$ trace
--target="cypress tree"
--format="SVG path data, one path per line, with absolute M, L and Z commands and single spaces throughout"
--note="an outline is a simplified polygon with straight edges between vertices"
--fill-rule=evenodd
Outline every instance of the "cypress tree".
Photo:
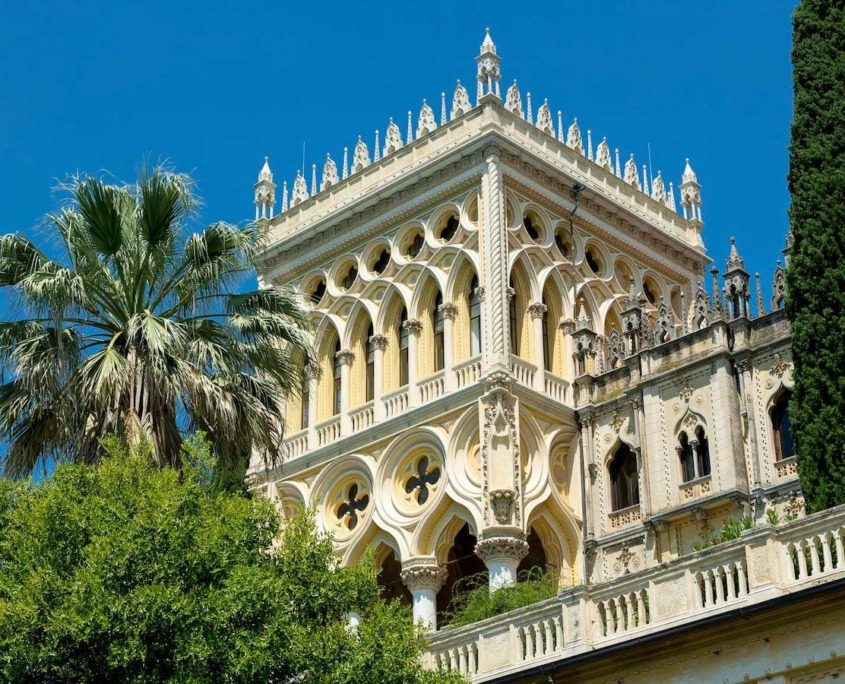
M 845 3 L 841 0 L 802 0 L 793 15 L 794 112 L 791 135 L 789 182 L 791 197 L 790 220 L 794 243 L 787 271 L 786 311 L 792 325 L 795 388 L 790 409 L 798 459 L 798 469 L 808 511 L 816 511 L 845 502 L 845 258 L 845 64 Z

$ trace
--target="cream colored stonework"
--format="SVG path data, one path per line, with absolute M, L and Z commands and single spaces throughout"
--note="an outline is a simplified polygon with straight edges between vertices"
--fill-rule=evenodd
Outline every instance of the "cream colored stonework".
M 702 238 L 701 187 L 688 161 L 679 185 L 681 213 L 676 211 L 673 185 L 642 177 L 629 160 L 624 176 L 605 139 L 594 162 L 591 137 L 585 147 L 578 123 L 552 125 L 548 103 L 535 113 L 514 84 L 500 100 L 500 58 L 488 34 L 478 59 L 477 103 L 459 83 L 448 120 L 444 98 L 439 124 L 428 104 L 405 138 L 391 119 L 384 150 L 377 142 L 374 155 L 359 138 L 350 170 L 346 153 L 341 173 L 327 161 L 320 192 L 299 183 L 292 203 L 283 184 L 282 211 L 274 216 L 275 184 L 266 162 L 256 186 L 256 209 L 265 238 L 258 260 L 260 283 L 291 285 L 310 307 L 318 365 L 305 381 L 304 397 L 287 400 L 285 462 L 268 470 L 257 453 L 248 475 L 250 487 L 272 497 L 287 516 L 300 504 L 315 505 L 323 528 L 332 532 L 344 563 L 354 563 L 370 547 L 408 567 L 445 565 L 457 532 L 467 524 L 493 574 L 514 572 L 529 534 L 537 536 L 567 598 L 524 611 L 527 622 L 492 621 L 479 638 L 450 643 L 444 634 L 433 654 L 436 664 L 480 678 L 573 649 L 703 609 L 694 587 L 716 577 L 698 550 L 726 521 L 747 515 L 759 529 L 771 509 L 783 520 L 803 514 L 794 458 L 776 460 L 771 416 L 774 403 L 793 383 L 788 324 L 781 309 L 750 315 L 747 276 L 734 246 L 725 282 L 744 289 L 736 303 L 706 290 L 708 259 Z M 787 552 L 779 541 L 746 547 L 736 542 L 724 563 L 754 586 L 780 587 Z M 615 506 L 612 464 L 620 448 L 635 454 L 638 502 Z M 679 453 L 682 437 L 707 436 L 710 470 L 684 482 Z M 660 681 L 634 671 L 624 681 Z M 414 591 L 436 591 L 416 582 Z

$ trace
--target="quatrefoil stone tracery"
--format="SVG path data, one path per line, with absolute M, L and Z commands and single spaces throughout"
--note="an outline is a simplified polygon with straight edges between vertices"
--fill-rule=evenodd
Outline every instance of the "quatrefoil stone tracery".
M 423 456 L 418 461 L 415 475 L 411 476 L 405 483 L 405 492 L 410 495 L 416 492 L 416 500 L 419 505 L 425 504 L 429 497 L 430 493 L 429 487 L 433 486 L 440 480 L 441 472 L 440 468 L 436 466 L 429 468 L 429 457 Z
M 369 503 L 369 495 L 364 494 L 359 497 L 359 486 L 353 483 L 349 488 L 346 500 L 338 506 L 336 513 L 338 520 L 342 521 L 350 531 L 354 530 L 358 522 L 358 513 L 364 511 L 367 507 Z

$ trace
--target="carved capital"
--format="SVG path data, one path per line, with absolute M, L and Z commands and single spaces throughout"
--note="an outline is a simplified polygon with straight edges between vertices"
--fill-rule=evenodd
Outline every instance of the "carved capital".
M 545 304 L 538 302 L 530 304 L 527 309 L 532 319 L 542 319 L 546 313 L 548 308 Z
M 497 560 L 520 561 L 528 554 L 529 548 L 525 539 L 520 536 L 493 536 L 479 541 L 475 548 L 475 552 L 487 565 Z
M 513 287 L 509 287 L 506 289 L 506 293 L 508 300 L 509 300 L 515 297 L 516 293 L 515 289 Z
M 576 322 L 572 319 L 564 319 L 560 321 L 559 326 L 564 335 L 569 335 L 574 334 Z
M 422 321 L 414 319 L 409 319 L 402 324 L 404 325 L 411 334 L 418 335 L 422 332 L 423 325 Z
M 419 590 L 428 590 L 436 593 L 441 587 L 447 575 L 445 568 L 439 566 L 434 563 L 415 563 L 403 568 L 400 574 L 401 579 L 409 591 L 413 592 Z
M 336 353 L 336 357 L 341 366 L 346 365 L 351 365 L 354 359 L 355 354 L 351 350 L 345 349 L 340 351 Z
M 385 335 L 377 334 L 370 337 L 370 341 L 377 350 L 382 351 L 386 349 L 388 343 L 388 339 Z
M 322 375 L 322 369 L 317 365 L 307 365 L 304 370 L 305 377 L 311 380 L 319 380 Z
M 590 463 L 588 466 L 589 476 L 590 474 L 591 483 L 595 484 L 598 474 L 598 466 L 594 463 Z
M 455 320 L 457 316 L 458 312 L 458 308 L 455 304 L 451 303 L 445 303 L 440 305 L 439 310 L 445 319 L 450 320 Z
M 511 523 L 513 504 L 515 500 L 515 491 L 508 489 L 499 489 L 490 491 L 489 496 L 491 506 L 497 522 L 502 525 Z
M 478 286 L 475 291 L 480 301 L 484 301 L 485 297 L 485 288 L 482 286 Z

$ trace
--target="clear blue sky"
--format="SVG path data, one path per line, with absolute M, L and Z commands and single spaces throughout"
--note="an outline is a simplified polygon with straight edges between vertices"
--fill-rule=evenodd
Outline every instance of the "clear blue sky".
M 597 143 L 604 134 L 625 158 L 633 151 L 639 163 L 647 161 L 647 142 L 651 144 L 653 167 L 677 185 L 685 156 L 689 156 L 703 186 L 705 239 L 712 257 L 722 269 L 730 235 L 736 235 L 749 272 L 761 271 L 768 296 L 771 272 L 787 231 L 787 151 L 791 114 L 790 19 L 794 0 L 650 0 L 570 2 L 310 2 L 223 3 L 218 1 L 50 2 L 8 2 L 0 4 L 0 233 L 30 230 L 56 203 L 51 187 L 70 172 L 104 170 L 129 181 L 145 153 L 166 158 L 195 176 L 205 203 L 202 220 L 244 221 L 252 217 L 252 184 L 266 153 L 278 181 L 293 178 L 306 142 L 307 165 L 322 162 L 328 150 L 337 160 L 361 132 L 371 147 L 374 128 L 384 131 L 389 115 L 404 124 L 408 108 L 417 112 L 423 97 L 436 104 L 442 89 L 450 95 L 458 77 L 474 92 L 474 62 L 485 26 L 489 26 L 503 61 L 503 85 L 517 77 L 524 91 L 532 90 L 535 108 L 547 97 L 554 111 L 562 108 L 567 126 L 574 115 Z

